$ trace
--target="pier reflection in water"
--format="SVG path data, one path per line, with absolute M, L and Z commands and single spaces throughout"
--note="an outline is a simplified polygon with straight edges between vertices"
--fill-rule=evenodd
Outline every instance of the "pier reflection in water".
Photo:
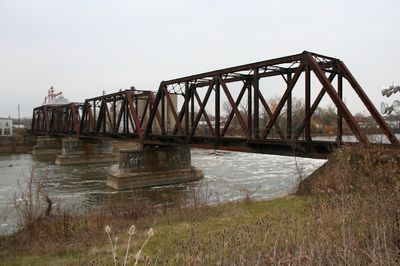
M 203 198 L 207 198 L 210 203 L 231 201 L 241 199 L 248 195 L 256 199 L 267 199 L 285 195 L 295 190 L 300 175 L 304 178 L 323 164 L 325 160 L 321 160 L 249 153 L 229 152 L 214 152 L 214 150 L 196 150 L 192 152 L 192 164 L 204 171 L 205 178 L 201 181 L 189 184 L 181 184 L 164 187 L 155 187 L 121 192 L 129 196 L 132 192 L 137 197 L 151 201 L 157 204 L 166 200 L 172 203 L 178 198 L 185 197 L 190 201 L 193 196 L 193 191 L 197 191 Z M 120 193 L 107 187 L 106 182 L 107 176 L 110 171 L 116 171 L 118 167 L 117 163 L 109 164 L 102 164 L 63 166 L 54 165 L 54 157 L 44 156 L 35 156 L 24 154 L 26 155 L 0 155 L 0 233 L 4 233 L 12 229 L 15 222 L 15 215 L 10 207 L 14 193 L 18 188 L 18 179 L 23 183 L 24 178 L 32 173 L 42 179 L 43 189 L 56 203 L 61 203 L 63 207 L 72 208 L 77 210 L 89 207 L 96 207 L 103 204 L 103 200 L 121 196 Z

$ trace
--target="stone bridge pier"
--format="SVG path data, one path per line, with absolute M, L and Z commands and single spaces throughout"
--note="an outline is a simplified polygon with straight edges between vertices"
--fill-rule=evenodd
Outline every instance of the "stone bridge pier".
M 58 137 L 48 136 L 38 136 L 37 139 L 37 144 L 33 147 L 32 154 L 35 155 L 52 155 L 61 154 L 62 142 L 62 138 Z
M 118 190 L 142 187 L 165 185 L 195 181 L 203 178 L 203 172 L 197 169 L 191 165 L 191 159 L 190 148 L 186 145 L 180 146 L 146 147 L 136 150 L 127 149 L 125 150 L 120 150 L 119 165 L 119 170 L 115 173 L 111 173 L 108 177 L 107 185 Z
M 118 154 L 114 152 L 112 139 L 86 139 L 74 138 L 63 138 L 62 143 L 61 155 L 58 155 L 55 162 L 56 165 L 85 164 L 100 163 L 109 163 L 118 161 Z

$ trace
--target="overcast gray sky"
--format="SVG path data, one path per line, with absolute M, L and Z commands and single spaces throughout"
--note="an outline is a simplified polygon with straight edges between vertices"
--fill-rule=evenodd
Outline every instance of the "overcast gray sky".
M 110 93 L 133 85 L 141 89 L 156 89 L 160 81 L 211 70 L 298 53 L 307 50 L 340 58 L 345 62 L 370 97 L 377 106 L 384 99 L 380 94 L 381 87 L 395 82 L 400 83 L 400 0 L 372 1 L 322 1 L 305 0 L 301 1 L 215 0 L 192 1 L 188 0 L 148 1 L 56 0 L 26 1 L 16 0 L 0 0 L 0 116 L 17 116 L 17 106 L 20 102 L 22 116 L 31 116 L 32 107 L 41 105 L 49 87 L 53 86 L 64 93 L 65 97 L 72 101 L 81 101 L 101 94 L 103 90 Z M 346 99 L 352 112 L 362 111 L 362 104 L 353 104 L 352 99 Z M 276 96 L 283 92 L 277 91 Z

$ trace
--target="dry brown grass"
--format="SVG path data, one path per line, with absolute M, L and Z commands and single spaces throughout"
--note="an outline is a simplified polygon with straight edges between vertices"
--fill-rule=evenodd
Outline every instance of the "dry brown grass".
M 342 192 L 353 192 L 358 191 L 364 187 L 372 185 L 387 185 L 394 186 L 400 184 L 400 149 L 393 149 L 379 145 L 371 145 L 369 148 L 361 145 L 344 146 L 337 150 L 329 156 L 328 160 L 323 166 L 318 169 L 306 179 L 301 182 L 297 191 L 297 195 L 304 195 L 321 193 Z
M 400 193 L 392 189 L 380 187 L 376 187 L 363 193 L 351 194 L 333 194 L 319 198 L 313 206 L 311 214 L 307 217 L 299 217 L 283 210 L 282 216 L 276 222 L 276 217 L 265 216 L 251 223 L 226 228 L 222 231 L 205 234 L 195 226 L 191 228 L 189 238 L 181 244 L 181 251 L 174 262 L 175 265 L 399 265 L 400 261 L 400 204 Z

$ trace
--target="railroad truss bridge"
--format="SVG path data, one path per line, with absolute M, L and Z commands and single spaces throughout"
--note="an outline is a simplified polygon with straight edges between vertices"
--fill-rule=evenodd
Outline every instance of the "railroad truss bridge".
M 364 129 L 360 126 L 344 101 L 343 96 L 345 89 L 352 90 L 365 106 L 379 130 L 379 134 L 386 136 L 389 145 L 399 145 L 399 141 L 344 63 L 338 59 L 305 51 L 299 54 L 222 69 L 161 82 L 156 93 L 131 89 L 88 99 L 81 103 L 73 103 L 58 106 L 46 105 L 33 108 L 32 134 L 67 137 L 75 136 L 81 139 L 105 139 L 110 138 L 125 139 L 145 145 L 166 146 L 177 144 L 187 144 L 193 147 L 231 150 L 312 157 L 323 157 L 334 148 L 344 143 L 344 135 L 351 134 L 360 143 L 368 145 L 370 141 Z M 334 126 L 335 136 L 330 140 L 321 140 L 313 139 L 312 124 L 313 115 L 324 96 L 330 98 L 337 111 L 337 118 Z M 279 90 L 275 89 L 273 93 L 280 96 L 273 106 L 266 96 L 271 94 L 272 87 L 265 84 L 270 80 L 281 83 Z M 296 92 L 302 95 L 301 121 L 294 121 L 293 117 L 300 111 L 294 108 L 294 96 Z M 358 99 L 345 99 L 349 102 Z

